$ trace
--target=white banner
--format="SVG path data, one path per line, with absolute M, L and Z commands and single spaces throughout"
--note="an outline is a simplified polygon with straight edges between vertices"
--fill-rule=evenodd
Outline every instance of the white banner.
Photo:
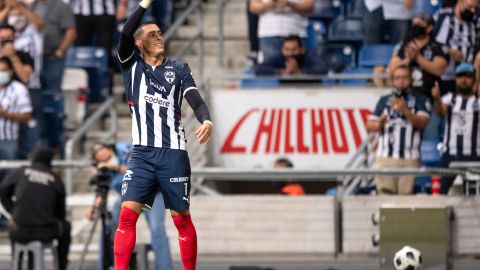
M 362 89 L 336 89 L 314 90 L 283 89 L 261 90 L 227 91 L 212 91 L 211 95 L 213 120 L 215 125 L 213 141 L 214 149 L 214 165 L 228 167 L 257 167 L 270 168 L 278 157 L 285 157 L 291 160 L 296 168 L 342 168 L 350 158 L 367 135 L 365 124 L 368 116 L 374 108 L 381 95 L 385 94 L 385 90 L 360 88 Z

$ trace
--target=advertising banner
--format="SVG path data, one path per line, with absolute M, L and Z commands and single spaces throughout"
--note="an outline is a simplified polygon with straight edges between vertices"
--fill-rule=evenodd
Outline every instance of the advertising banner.
M 215 126 L 213 140 L 215 166 L 245 168 L 270 168 L 278 157 L 285 157 L 291 160 L 296 168 L 342 168 L 355 152 L 367 135 L 365 126 L 368 116 L 374 108 L 381 95 L 386 94 L 385 90 L 359 88 L 360 89 L 346 89 L 303 90 L 291 89 L 228 91 L 219 90 L 211 92 L 211 109 Z

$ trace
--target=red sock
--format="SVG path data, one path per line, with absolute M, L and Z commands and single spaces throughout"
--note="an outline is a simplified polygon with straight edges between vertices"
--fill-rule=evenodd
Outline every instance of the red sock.
M 191 219 L 190 214 L 185 216 L 177 216 L 173 217 L 174 223 L 178 231 L 179 237 L 179 243 L 181 256 L 184 270 L 196 270 L 197 248 L 197 240 L 196 231 Z
M 129 265 L 131 255 L 133 251 L 135 245 L 136 237 L 136 223 L 139 215 L 134 211 L 126 207 L 122 207 L 120 213 L 119 224 L 115 234 L 114 245 L 114 270 L 127 270 Z

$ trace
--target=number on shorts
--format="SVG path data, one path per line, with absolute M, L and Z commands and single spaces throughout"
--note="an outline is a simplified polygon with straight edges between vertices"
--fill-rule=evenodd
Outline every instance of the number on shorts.
M 185 187 L 185 196 L 188 196 L 188 183 L 184 183 Z

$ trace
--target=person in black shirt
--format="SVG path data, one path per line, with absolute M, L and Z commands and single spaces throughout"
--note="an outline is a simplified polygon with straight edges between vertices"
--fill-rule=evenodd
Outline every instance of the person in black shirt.
M 446 70 L 449 61 L 448 48 L 444 45 L 437 43 L 433 38 L 433 33 L 434 21 L 432 16 L 427 13 L 421 13 L 414 16 L 411 21 L 411 28 L 404 42 L 398 45 L 390 62 L 389 69 L 391 72 L 401 65 L 407 65 L 411 67 L 412 71 L 412 94 L 421 95 L 427 97 L 432 104 L 431 90 L 436 81 L 440 81 L 442 75 Z M 441 136 L 440 130 L 441 120 L 435 113 L 431 118 L 427 126 L 423 132 L 423 139 L 428 140 L 439 140 Z
M 1 201 L 6 210 L 11 213 L 12 219 L 9 228 L 10 237 L 13 242 L 26 243 L 33 241 L 47 242 L 58 238 L 59 270 L 65 270 L 67 267 L 67 259 L 70 242 L 70 223 L 66 221 L 65 198 L 65 189 L 60 177 L 52 172 L 51 163 L 53 152 L 49 149 L 39 147 L 32 154 L 32 162 L 31 166 L 19 168 L 10 172 L 0 184 L 0 195 Z
M 427 13 L 420 13 L 412 18 L 411 24 L 411 29 L 404 42 L 398 45 L 390 62 L 389 69 L 390 72 L 394 70 L 401 65 L 409 65 L 412 69 L 412 89 L 414 94 L 421 94 L 431 99 L 431 90 L 434 85 L 434 82 L 440 80 L 440 77 L 444 72 L 447 67 L 449 58 L 447 48 L 433 40 L 432 36 L 434 23 L 433 17 Z

